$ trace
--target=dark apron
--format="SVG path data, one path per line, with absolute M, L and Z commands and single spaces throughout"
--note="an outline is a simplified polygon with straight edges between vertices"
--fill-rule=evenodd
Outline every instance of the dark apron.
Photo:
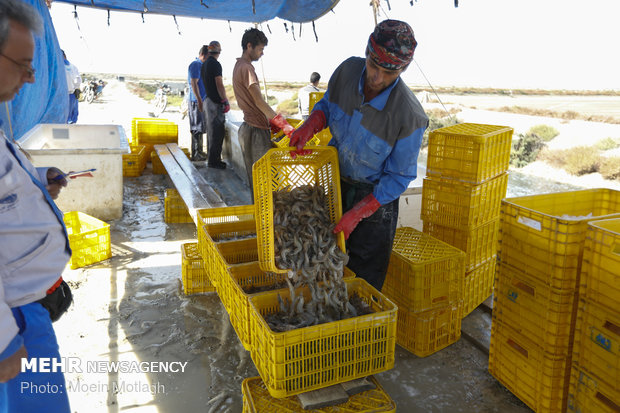
M 363 278 L 380 292 L 385 279 L 398 219 L 399 199 L 382 206 L 371 216 L 362 220 L 353 231 L 345 244 L 349 255 L 349 261 L 347 265 L 357 276 Z M 341 177 L 341 186 L 343 213 L 351 209 L 354 205 L 373 192 L 374 185 L 350 181 Z

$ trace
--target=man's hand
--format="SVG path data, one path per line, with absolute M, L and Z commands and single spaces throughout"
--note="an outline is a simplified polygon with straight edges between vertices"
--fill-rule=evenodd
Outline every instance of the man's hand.
M 320 110 L 315 110 L 310 115 L 307 120 L 302 123 L 293 133 L 290 140 L 290 146 L 296 146 L 296 152 L 291 152 L 291 156 L 294 153 L 301 154 L 300 152 L 306 144 L 313 136 L 315 134 L 325 128 L 326 118 L 324 112 Z
M 344 232 L 345 239 L 348 239 L 350 235 L 362 219 L 370 217 L 381 205 L 376 199 L 373 194 L 369 194 L 343 215 L 338 223 L 334 228 L 333 233 Z
M 58 197 L 62 188 L 67 186 L 67 181 L 64 176 L 65 174 L 57 168 L 53 167 L 47 170 L 46 176 L 49 184 L 45 186 L 54 201 Z
M 281 130 L 288 136 L 290 137 L 294 130 L 294 129 L 286 120 L 281 114 L 277 114 L 275 117 L 270 120 L 270 124 L 272 127 L 272 131 L 274 126 Z
M 24 346 L 21 346 L 15 353 L 4 360 L 0 361 L 0 383 L 6 382 L 17 376 L 21 370 L 21 358 L 27 358 L 28 356 L 27 352 Z
M 225 99 L 221 102 L 223 106 L 223 113 L 226 113 L 230 111 L 230 105 L 228 100 L 226 99 Z

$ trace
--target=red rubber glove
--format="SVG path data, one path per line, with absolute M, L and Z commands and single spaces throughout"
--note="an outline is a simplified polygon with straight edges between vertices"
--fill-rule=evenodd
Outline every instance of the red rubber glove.
M 312 136 L 326 127 L 326 118 L 324 112 L 320 110 L 315 110 L 310 115 L 307 120 L 302 123 L 293 133 L 290 138 L 290 146 L 295 146 L 300 152 L 306 144 L 312 137 Z
M 275 127 L 283 131 L 286 135 L 290 137 L 291 133 L 293 133 L 294 129 L 286 120 L 281 114 L 277 114 L 274 118 L 270 120 L 270 124 L 272 127 L 272 131 L 274 126 Z
M 230 105 L 228 100 L 226 99 L 225 99 L 221 101 L 221 102 L 223 106 L 223 113 L 226 113 L 230 111 Z
M 364 198 L 343 215 L 333 231 L 334 234 L 343 231 L 346 240 L 362 219 L 370 217 L 381 205 L 376 199 L 372 193 Z

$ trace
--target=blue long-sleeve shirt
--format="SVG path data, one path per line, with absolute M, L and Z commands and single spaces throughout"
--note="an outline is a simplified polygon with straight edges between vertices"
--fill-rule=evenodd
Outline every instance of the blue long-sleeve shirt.
M 379 203 L 383 205 L 397 199 L 417 176 L 417 160 L 424 132 L 428 125 L 428 118 L 419 102 L 405 84 L 398 78 L 387 88 L 369 102 L 363 103 L 364 99 L 363 91 L 365 75 L 365 58 L 351 57 L 342 63 L 331 76 L 325 96 L 314 106 L 313 111 L 320 110 L 324 112 L 327 124 L 333 137 L 328 145 L 338 148 L 340 172 L 342 177 L 355 181 L 374 184 L 373 194 Z

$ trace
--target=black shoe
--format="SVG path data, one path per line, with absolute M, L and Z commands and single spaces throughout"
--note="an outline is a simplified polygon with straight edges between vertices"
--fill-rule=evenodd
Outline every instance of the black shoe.
M 221 161 L 214 163 L 208 163 L 208 167 L 210 168 L 221 169 L 226 169 L 227 165 L 225 162 Z

